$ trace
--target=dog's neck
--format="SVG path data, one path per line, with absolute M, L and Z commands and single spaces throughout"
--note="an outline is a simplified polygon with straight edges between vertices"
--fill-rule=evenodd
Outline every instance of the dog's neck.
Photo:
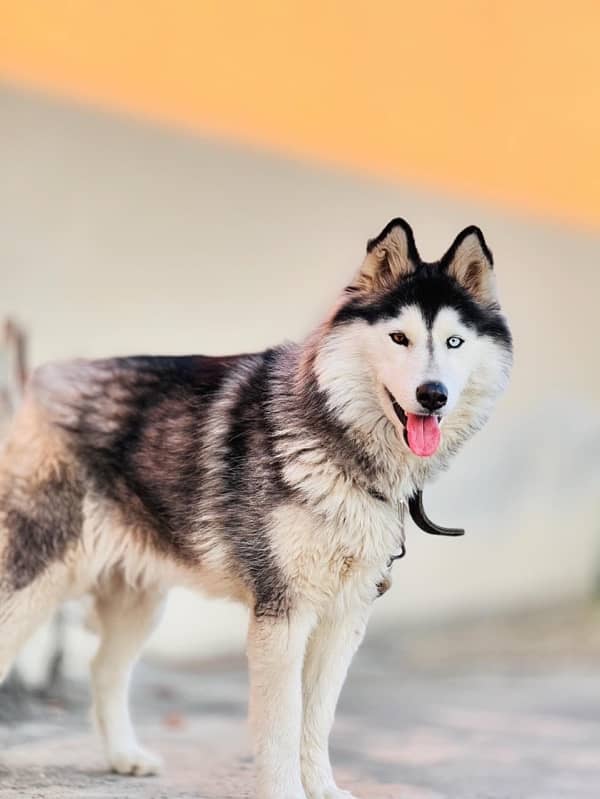
M 394 500 L 406 499 L 423 486 L 432 473 L 445 466 L 443 455 L 428 459 L 419 458 L 410 453 L 383 409 L 374 377 L 363 359 L 350 352 L 343 353 L 330 348 L 326 330 L 321 329 L 306 340 L 293 354 L 293 389 L 298 416 L 308 428 L 307 433 L 320 439 L 323 453 L 330 457 L 332 468 L 337 467 L 343 480 L 349 477 L 368 489 Z

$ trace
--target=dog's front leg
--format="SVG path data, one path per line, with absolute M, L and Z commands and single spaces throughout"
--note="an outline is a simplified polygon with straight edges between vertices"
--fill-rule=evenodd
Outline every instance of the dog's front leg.
M 250 720 L 254 743 L 257 778 L 258 799 L 306 799 L 301 779 L 300 760 L 300 745 L 302 721 L 302 670 L 307 642 L 315 622 L 314 613 L 293 611 L 282 617 L 253 616 L 250 622 L 248 638 L 248 655 L 250 679 Z
M 352 799 L 352 794 L 338 788 L 335 782 L 329 758 L 328 739 L 333 724 L 336 705 L 352 658 L 363 639 L 371 605 L 331 613 L 320 621 L 309 642 L 303 676 L 304 714 L 301 756 L 303 784 L 309 799 Z

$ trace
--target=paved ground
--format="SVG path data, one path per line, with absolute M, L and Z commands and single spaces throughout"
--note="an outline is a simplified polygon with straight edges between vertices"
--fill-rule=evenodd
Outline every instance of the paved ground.
M 597 799 L 600 795 L 600 609 L 579 608 L 524 618 L 373 637 L 365 645 L 356 660 L 343 697 L 334 736 L 334 752 L 339 782 L 364 799 Z M 0 694 L 0 797 L 36 799 L 124 799 L 229 799 L 252 796 L 252 773 L 244 719 L 246 711 L 246 678 L 242 662 L 227 661 L 174 670 L 147 663 L 140 668 L 134 702 L 144 741 L 165 755 L 167 770 L 162 778 L 122 778 L 106 774 L 97 742 L 87 726 L 87 688 L 71 685 L 55 699 L 26 699 L 12 703 Z

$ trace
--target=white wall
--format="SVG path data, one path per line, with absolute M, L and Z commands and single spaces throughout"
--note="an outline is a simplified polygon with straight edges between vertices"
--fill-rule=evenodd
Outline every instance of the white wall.
M 438 257 L 463 225 L 479 223 L 494 251 L 502 297 L 516 336 L 516 363 L 510 391 L 492 421 L 457 460 L 454 469 L 428 492 L 428 510 L 436 521 L 465 525 L 469 534 L 462 540 L 436 540 L 410 528 L 407 558 L 396 566 L 395 588 L 379 603 L 377 617 L 382 623 L 543 602 L 590 592 L 600 565 L 600 389 L 596 300 L 600 293 L 600 237 L 568 230 L 548 222 L 519 219 L 491 208 L 298 163 L 61 104 L 6 88 L 0 95 L 0 314 L 14 314 L 31 332 L 34 362 L 77 355 L 92 356 L 126 353 L 220 353 L 258 349 L 282 339 L 302 336 L 320 317 L 360 260 L 366 243 L 392 216 L 403 215 L 412 223 L 424 258 Z M 241 644 L 244 613 L 230 606 L 201 602 L 177 595 L 152 647 L 162 653 L 222 651 Z

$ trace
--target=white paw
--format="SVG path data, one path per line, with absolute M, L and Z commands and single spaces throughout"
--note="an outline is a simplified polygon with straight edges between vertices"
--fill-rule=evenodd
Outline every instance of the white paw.
M 261 785 L 257 786 L 257 795 L 259 799 L 308 799 L 307 795 L 302 787 L 289 785 L 283 786 L 273 784 L 267 785 Z
M 126 750 L 113 753 L 109 756 L 110 765 L 112 770 L 122 775 L 143 776 L 156 775 L 162 770 L 163 766 L 161 758 L 137 745 Z

